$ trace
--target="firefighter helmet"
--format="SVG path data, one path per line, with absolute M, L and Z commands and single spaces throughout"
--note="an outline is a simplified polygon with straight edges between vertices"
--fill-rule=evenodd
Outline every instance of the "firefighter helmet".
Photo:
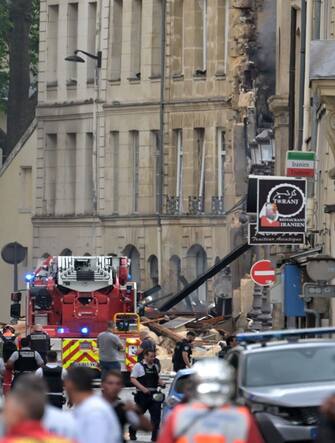
M 193 398 L 205 404 L 209 407 L 219 407 L 231 400 L 235 391 L 235 374 L 234 370 L 226 361 L 218 359 L 206 359 L 196 363 L 193 367 L 195 373 L 192 378 L 193 384 Z

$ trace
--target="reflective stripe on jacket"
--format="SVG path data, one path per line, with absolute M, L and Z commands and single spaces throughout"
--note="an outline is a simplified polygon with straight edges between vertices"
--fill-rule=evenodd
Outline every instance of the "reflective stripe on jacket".
M 245 408 L 241 407 L 225 406 L 221 408 L 212 409 L 208 409 L 202 405 L 193 403 L 179 409 L 178 414 L 175 415 L 173 434 L 175 443 L 247 443 L 250 426 L 250 412 Z

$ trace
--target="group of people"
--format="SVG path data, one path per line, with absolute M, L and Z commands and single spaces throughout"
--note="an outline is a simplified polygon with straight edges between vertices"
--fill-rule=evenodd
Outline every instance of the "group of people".
M 192 365 L 192 349 L 196 335 L 190 331 L 183 340 L 177 343 L 172 357 L 173 369 L 177 370 L 193 367 L 192 374 L 185 386 L 184 401 L 175 407 L 161 427 L 161 413 L 162 397 L 158 395 L 165 384 L 160 377 L 160 364 L 155 343 L 145 331 L 140 333 L 141 343 L 137 353 L 138 360 L 130 373 L 130 381 L 135 389 L 133 402 L 120 399 L 124 384 L 118 353 L 124 349 L 122 343 L 113 330 L 114 324 L 110 322 L 107 330 L 98 336 L 97 343 L 99 350 L 101 372 L 101 392 L 94 389 L 94 374 L 90 368 L 75 366 L 66 370 L 58 363 L 56 351 L 50 350 L 50 339 L 38 324 L 29 336 L 21 339 L 20 349 L 16 349 L 14 330 L 6 326 L 0 335 L 3 345 L 3 361 L 0 360 L 0 371 L 5 380 L 7 370 L 14 373 L 11 388 L 0 405 L 0 443 L 123 443 L 127 431 L 130 440 L 137 440 L 137 430 L 151 431 L 151 440 L 160 443 L 216 442 L 221 443 L 232 441 L 247 443 L 265 443 L 255 420 L 247 408 L 235 406 L 232 401 L 236 390 L 235 372 L 223 358 L 202 360 Z M 322 424 L 320 428 L 319 443 L 332 441 L 335 434 L 335 396 L 326 402 L 322 409 Z M 222 348 L 223 352 L 236 345 L 235 338 L 230 336 Z M 149 411 L 150 421 L 144 414 Z M 63 408 L 66 399 L 68 407 Z
M 32 441 L 60 443 L 64 441 L 83 443 L 122 443 L 127 424 L 133 439 L 136 439 L 136 430 L 140 429 L 153 432 L 153 438 L 157 438 L 159 421 L 154 431 L 152 424 L 143 414 L 144 410 L 140 409 L 134 402 L 121 402 L 120 394 L 124 386 L 120 367 L 115 359 L 118 351 L 122 350 L 122 344 L 117 336 L 113 334 L 113 324 L 110 322 L 108 330 L 100 335 L 98 341 L 102 373 L 101 392 L 94 391 L 94 372 L 89 368 L 78 366 L 65 370 L 57 360 L 57 352 L 50 349 L 50 338 L 38 324 L 29 336 L 21 338 L 18 350 L 14 329 L 10 325 L 4 328 L 1 334 L 3 349 L 3 358 L 0 370 L 3 378 L 8 371 L 11 375 L 11 388 L 4 397 L 0 430 L 1 442 L 19 442 Z M 144 375 L 135 366 L 132 380 L 137 381 L 138 393 L 147 390 L 146 369 Z M 143 349 L 140 357 L 144 363 L 142 367 L 147 368 L 158 375 L 159 370 L 152 371 L 153 354 Z M 152 377 L 149 383 L 156 383 L 156 379 Z M 148 402 L 147 407 L 152 411 L 152 407 Z M 62 409 L 67 400 L 68 407 Z
M 157 357 L 156 344 L 145 330 L 140 332 L 141 343 L 137 353 L 138 362 L 134 366 L 130 375 L 130 382 L 135 389 L 133 402 L 122 402 L 119 396 L 124 386 L 119 358 L 119 354 L 124 348 L 119 336 L 114 333 L 114 323 L 109 321 L 107 330 L 98 335 L 97 342 L 101 372 L 101 395 L 94 394 L 92 370 L 81 367 L 75 367 L 68 370 L 64 369 L 58 361 L 56 351 L 50 350 L 50 339 L 41 326 L 37 324 L 30 335 L 21 339 L 20 349 L 16 349 L 15 332 L 10 325 L 5 327 L 0 337 L 3 343 L 3 365 L 0 369 L 8 383 L 8 373 L 13 374 L 10 393 L 6 398 L 4 409 L 4 422 L 8 438 L 18 437 L 23 432 L 42 433 L 47 431 L 59 436 L 82 443 L 101 442 L 121 442 L 126 431 L 128 431 L 130 440 L 137 440 L 137 429 L 151 431 L 151 441 L 157 441 L 160 432 L 162 396 L 157 395 L 165 385 L 160 376 L 160 362 Z M 193 342 L 197 336 L 190 330 L 184 339 L 177 343 L 173 353 L 172 362 L 174 371 L 191 367 Z M 39 407 L 34 407 L 28 402 L 19 400 L 23 395 L 30 396 Z M 21 419 L 14 422 L 10 417 L 15 407 L 20 407 L 20 413 L 15 415 Z M 73 408 L 73 413 L 62 409 L 66 399 Z M 25 421 L 34 421 L 35 425 L 31 428 L 24 425 Z M 144 415 L 147 411 L 150 416 L 150 421 Z

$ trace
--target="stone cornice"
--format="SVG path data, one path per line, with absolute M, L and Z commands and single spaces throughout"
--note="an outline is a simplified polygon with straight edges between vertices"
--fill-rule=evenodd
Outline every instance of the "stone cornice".
M 143 226 L 150 227 L 181 225 L 185 226 L 200 227 L 223 226 L 227 226 L 227 218 L 224 216 L 210 216 L 212 215 L 192 216 L 185 215 L 177 216 L 170 216 L 164 215 L 160 217 L 153 215 L 105 216 L 91 217 L 93 216 L 35 216 L 31 218 L 34 226 L 54 227 L 87 226 L 94 224 L 98 227 L 136 227 Z
M 286 112 L 288 112 L 288 95 L 273 95 L 268 99 L 269 107 L 270 111 L 276 116 Z
M 324 103 L 329 106 L 334 106 L 335 104 L 335 79 L 331 79 L 327 78 L 329 79 L 322 79 L 312 80 L 311 83 L 313 94 L 319 96 L 321 100 L 321 103 Z

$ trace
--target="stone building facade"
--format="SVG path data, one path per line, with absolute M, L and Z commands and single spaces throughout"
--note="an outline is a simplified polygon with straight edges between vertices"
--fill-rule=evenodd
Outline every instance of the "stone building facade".
M 35 259 L 46 252 L 57 255 L 67 247 L 74 255 L 91 254 L 125 253 L 132 259 L 132 275 L 144 290 L 161 283 L 165 293 L 175 292 L 186 282 L 200 274 L 242 241 L 242 231 L 236 211 L 230 211 L 245 195 L 248 164 L 247 139 L 256 135 L 256 126 L 248 116 L 257 114 L 257 94 L 254 87 L 258 73 L 253 54 L 260 46 L 257 37 L 258 18 L 264 13 L 265 0 L 83 0 L 41 0 L 40 56 L 35 205 L 33 221 Z M 94 54 L 102 53 L 102 68 L 95 69 L 96 61 L 80 53 L 86 63 L 72 63 L 64 60 L 77 49 Z M 210 283 L 193 294 L 194 304 L 204 306 L 214 294 Z M 233 288 L 239 287 L 239 279 L 248 269 L 248 259 L 233 264 Z M 226 295 L 229 299 L 233 295 L 230 289 Z
M 277 5 L 276 94 L 270 98 L 270 107 L 273 112 L 276 144 L 277 175 L 285 175 L 285 158 L 287 149 L 314 151 L 317 159 L 314 179 L 309 180 L 307 209 L 308 221 L 307 244 L 300 250 L 293 251 L 294 255 L 304 251 L 308 257 L 308 251 L 316 251 L 335 257 L 334 229 L 335 193 L 335 127 L 334 123 L 335 107 L 335 63 L 329 63 L 335 50 L 335 31 L 334 26 L 335 0 L 304 2 L 289 0 L 281 0 Z M 329 323 L 335 324 L 335 308 L 334 299 L 323 300 L 315 298 L 311 301 L 305 306 L 317 314 L 314 325 L 321 321 L 325 324 Z M 285 250 L 286 256 L 292 254 L 292 251 Z M 304 279 L 308 278 L 304 273 Z

